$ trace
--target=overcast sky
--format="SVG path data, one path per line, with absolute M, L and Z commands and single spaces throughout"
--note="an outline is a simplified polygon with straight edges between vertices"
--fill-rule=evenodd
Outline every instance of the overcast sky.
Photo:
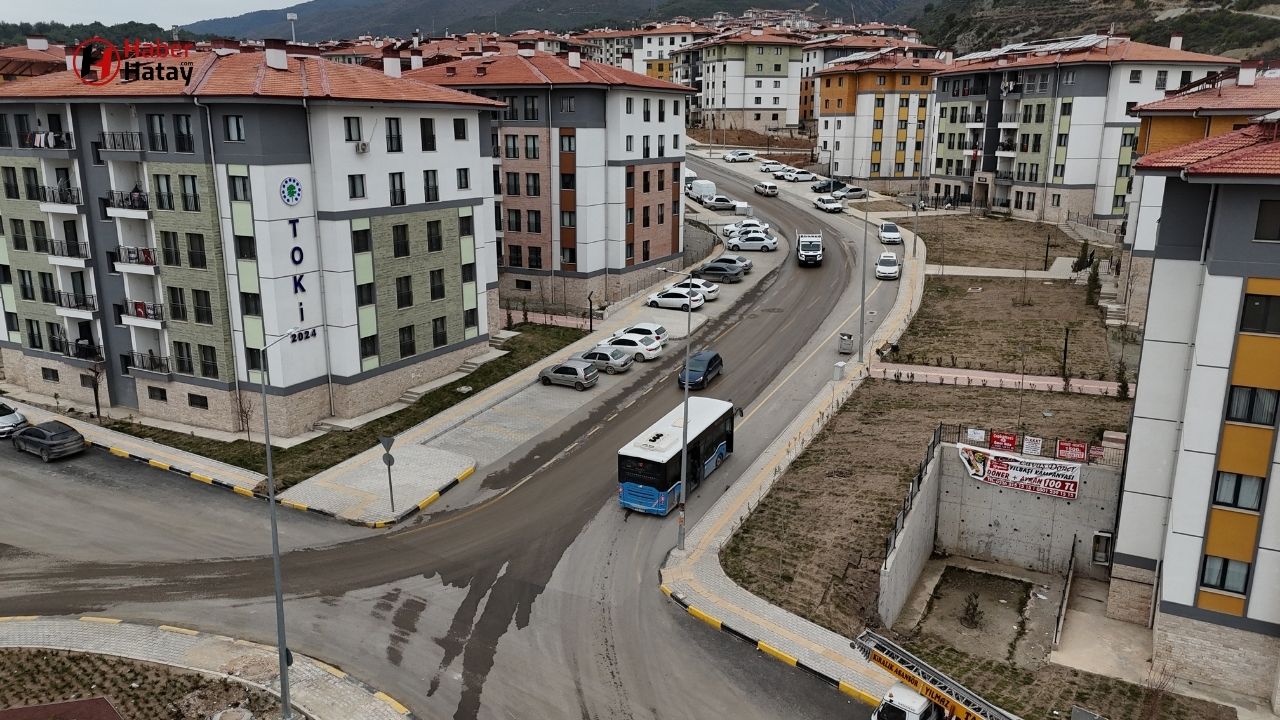
M 16 0 L 5 0 L 2 4 L 6 6 L 3 19 L 12 22 L 58 21 L 64 23 L 100 21 L 108 25 L 131 20 L 155 23 L 163 27 L 185 24 L 205 19 L 238 15 L 246 12 L 294 5 L 301 0 L 186 0 L 182 2 L 165 1 L 85 0 L 40 0 L 36 2 L 20 2 Z

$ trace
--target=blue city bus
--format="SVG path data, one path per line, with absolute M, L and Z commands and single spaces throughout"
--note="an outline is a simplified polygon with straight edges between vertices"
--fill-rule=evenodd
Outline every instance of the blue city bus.
M 679 504 L 682 438 L 683 404 L 680 404 L 618 452 L 619 501 L 623 508 L 664 516 Z M 718 468 L 732 452 L 735 417 L 735 408 L 731 402 L 702 397 L 689 398 L 688 455 L 690 488 L 694 487 Z

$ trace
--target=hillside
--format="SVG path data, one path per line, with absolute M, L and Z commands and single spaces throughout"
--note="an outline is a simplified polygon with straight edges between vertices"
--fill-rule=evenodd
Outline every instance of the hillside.
M 151 23 L 128 22 L 109 26 L 99 22 L 68 25 L 56 22 L 18 23 L 0 22 L 0 46 L 21 45 L 25 43 L 25 38 L 30 35 L 45 35 L 52 43 L 63 44 L 73 43 L 95 36 L 118 42 L 126 38 L 133 39 L 172 39 L 171 32 Z M 179 35 L 183 40 L 204 39 L 182 30 Z

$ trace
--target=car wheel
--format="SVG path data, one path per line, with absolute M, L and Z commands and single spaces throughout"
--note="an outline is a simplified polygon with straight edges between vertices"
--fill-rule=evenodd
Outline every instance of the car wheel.
M 731 245 L 727 248 L 731 251 L 732 251 L 736 252 L 740 250 L 740 246 L 735 244 L 736 245 Z
M 636 353 L 634 356 L 634 360 L 637 362 L 643 362 L 646 360 L 645 359 L 642 353 Z
M 650 307 L 657 308 L 659 307 L 659 303 L 656 301 L 652 301 L 649 303 Z
M 584 391 L 586 388 L 584 384 L 580 381 L 575 381 L 574 386 L 575 390 L 580 391 Z
M 50 462 L 50 457 L 49 452 L 47 448 L 42 448 L 39 454 L 42 461 L 46 463 Z
M 542 377 L 541 380 L 542 385 L 547 386 L 551 385 L 551 379 L 547 377 Z
M 606 367 L 606 373 L 612 375 L 617 373 L 617 369 L 614 366 L 610 365 Z
M 22 451 L 22 447 L 18 439 L 14 438 L 12 442 L 13 446 L 16 451 Z
M 681 311 L 684 312 L 688 312 L 690 308 L 689 304 L 687 303 L 686 303 L 681 306 Z

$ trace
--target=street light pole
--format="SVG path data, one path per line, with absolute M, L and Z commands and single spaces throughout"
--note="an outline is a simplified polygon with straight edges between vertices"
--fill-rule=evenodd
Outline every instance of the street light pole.
M 686 303 L 686 314 L 687 318 L 683 370 L 685 377 L 683 384 L 683 411 L 681 465 L 681 475 L 678 522 L 678 539 L 677 548 L 682 551 L 685 549 L 686 523 L 685 509 L 687 494 L 688 468 L 688 427 L 689 405 L 689 388 L 690 384 L 688 375 L 689 361 L 689 350 L 692 342 L 691 333 L 692 303 Z M 693 274 L 664 268 L 664 272 L 683 276 L 693 279 Z
M 261 356 L 263 377 L 260 383 L 267 471 L 274 582 L 274 593 L 276 613 L 277 646 L 280 676 L 280 694 L 282 706 L 282 720 L 292 720 L 289 690 L 288 673 L 289 660 L 286 639 L 282 591 L 281 563 L 278 538 L 276 496 L 266 388 L 269 383 L 269 374 L 268 351 L 272 346 L 297 332 L 298 328 L 294 327 L 261 349 Z
M 862 241 L 862 248 L 859 268 L 861 277 L 861 284 L 859 312 L 859 331 L 858 360 L 860 364 L 864 363 L 866 300 L 867 241 L 869 229 L 869 205 L 871 200 L 869 192 L 864 202 L 864 229 Z
M 286 13 L 286 20 L 290 23 L 292 43 L 296 44 L 296 32 L 294 24 L 298 18 L 297 13 L 289 12 L 291 13 Z

